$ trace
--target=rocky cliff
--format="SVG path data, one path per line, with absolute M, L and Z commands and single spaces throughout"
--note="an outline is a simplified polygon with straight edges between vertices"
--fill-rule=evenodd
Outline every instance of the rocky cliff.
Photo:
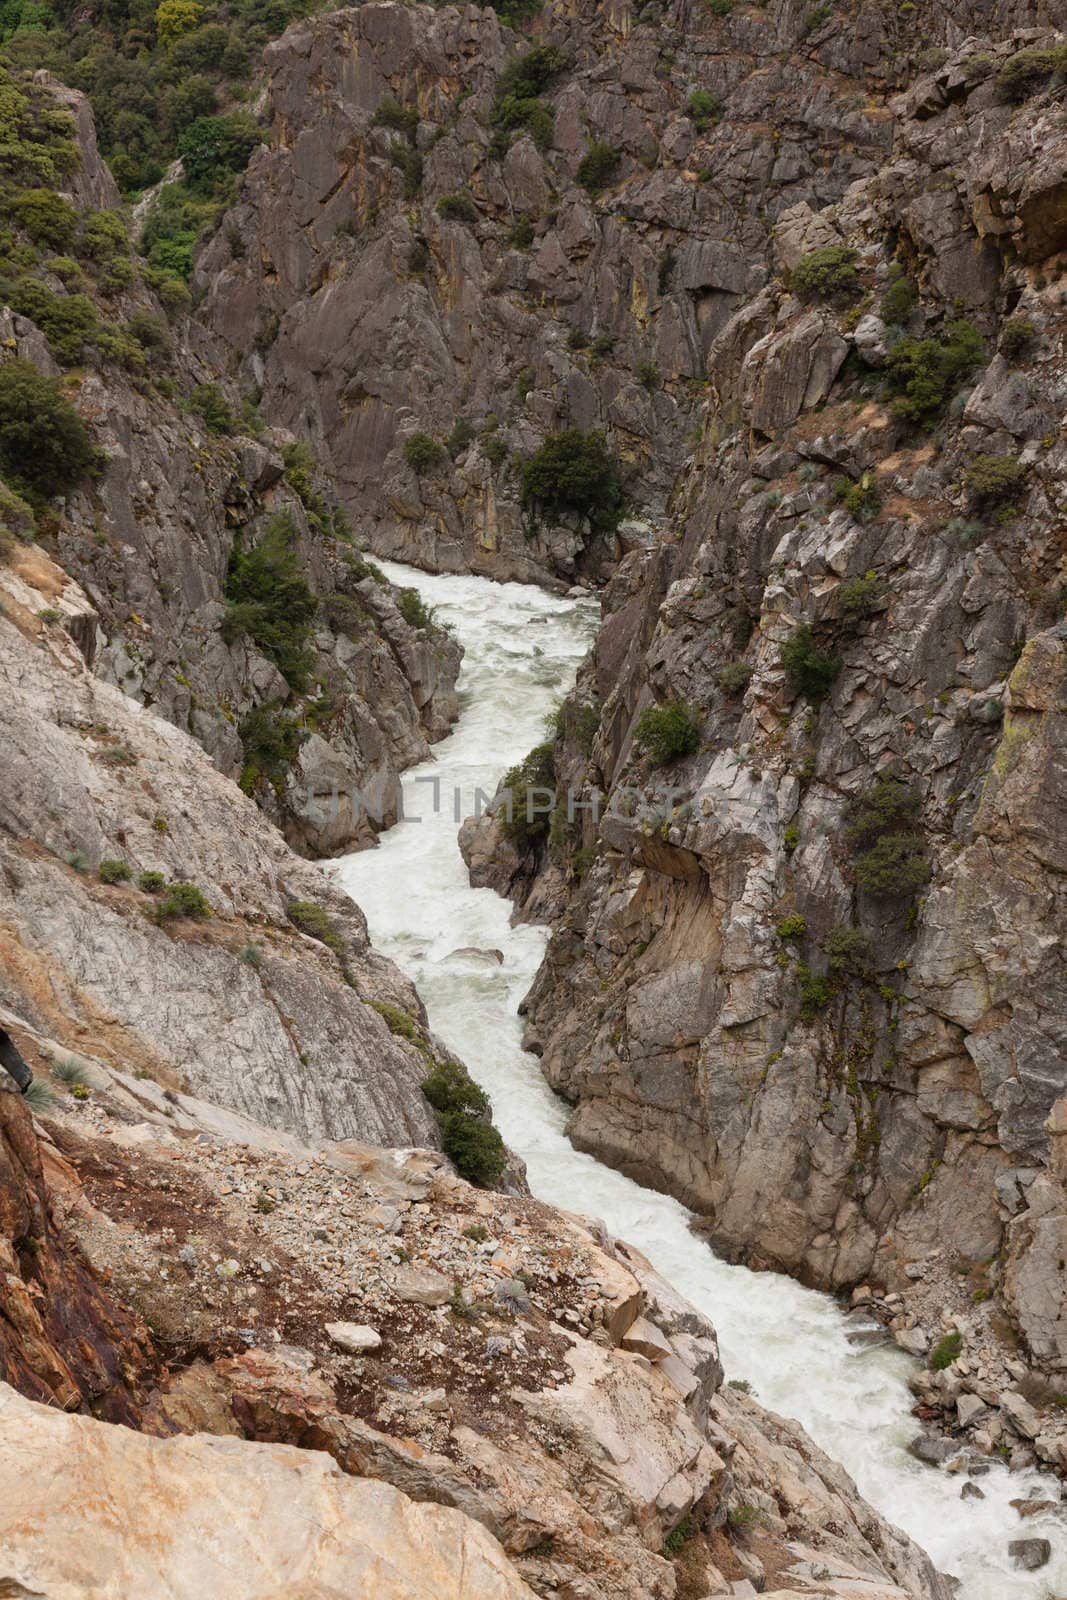
M 38 1125 L 48 1180 L 42 1181 L 30 1119 L 11 1093 L 0 1093 L 24 1163 L 33 1170 L 34 1217 L 24 1224 L 17 1287 L 53 1321 L 62 1307 L 47 1263 L 63 1249 L 66 1273 L 111 1305 L 113 1360 L 139 1364 L 137 1406 L 125 1413 L 142 1435 L 71 1414 L 79 1397 L 64 1391 L 51 1411 L 4 1387 L 0 1580 L 60 1596 L 84 1594 L 104 1569 L 111 1583 L 200 1595 L 206 1562 L 214 1592 L 254 1597 L 277 1593 L 277 1582 L 331 1595 L 343 1569 L 346 1594 L 491 1596 L 568 1593 L 590 1600 L 667 1600 L 682 1594 L 729 1595 L 743 1582 L 774 1592 L 895 1600 L 946 1600 L 947 1590 L 920 1552 L 860 1500 L 852 1483 L 795 1428 L 722 1384 L 714 1330 L 632 1251 L 582 1221 L 537 1202 L 470 1189 L 435 1152 L 378 1150 L 352 1141 L 309 1146 L 187 1096 L 166 1098 L 152 1084 L 86 1056 L 83 1096 L 41 1062 L 48 1040 L 19 1028 L 18 1039 L 58 1094 Z M 27 1394 L 17 1358 L 33 1348 L 29 1327 L 18 1345 L 2 1322 L 7 1377 Z M 120 1379 L 86 1394 L 97 1414 L 114 1414 Z M 100 1493 L 118 1513 L 99 1526 Z M 26 1475 L 28 1457 L 48 1465 Z
M 237 778 L 303 853 L 332 854 L 373 842 L 375 830 L 396 820 L 398 772 L 421 759 L 454 719 L 459 652 L 451 638 L 365 562 L 305 439 L 267 424 L 218 371 L 218 353 L 199 323 L 173 308 L 171 325 L 129 243 L 117 189 L 98 152 L 86 101 L 41 74 L 29 81 L 4 71 L 3 86 L 22 116 L 0 174 L 13 222 L 0 266 L 6 309 L 0 325 L 3 359 L 63 381 L 98 453 L 87 474 L 68 482 L 43 456 L 35 468 L 20 459 L 17 443 L 0 446 L 0 470 L 38 509 L 4 500 L 4 523 L 17 535 L 32 530 L 89 597 L 94 616 L 83 619 L 78 643 L 96 675 L 194 735 L 224 773 Z M 28 187 L 41 174 L 16 153 L 28 147 L 35 117 L 49 119 L 56 192 Z
M 528 1003 L 529 1037 L 551 1082 L 574 1102 L 574 1141 L 693 1205 L 720 1251 L 838 1290 L 871 1283 L 895 1296 L 885 1313 L 916 1350 L 958 1330 L 974 1362 L 940 1380 L 954 1421 L 961 1386 L 987 1408 L 1024 1377 L 1029 1357 L 1057 1383 L 1067 1364 L 1059 1248 L 1067 1205 L 1054 1152 L 1064 1093 L 1063 883 L 1064 477 L 1064 140 L 1060 102 L 1063 38 L 1038 29 L 971 38 L 929 55 L 903 91 L 878 103 L 886 157 L 831 206 L 789 205 L 775 219 L 766 285 L 742 304 L 710 343 L 701 442 L 669 501 L 672 536 L 627 557 L 605 590 L 605 624 L 550 753 L 559 790 L 601 791 L 602 821 L 564 808 L 534 842 L 491 820 L 466 830 L 476 879 L 508 887 L 557 930 Z M 1060 1454 L 1051 1388 L 1026 1425 L 982 1440 Z

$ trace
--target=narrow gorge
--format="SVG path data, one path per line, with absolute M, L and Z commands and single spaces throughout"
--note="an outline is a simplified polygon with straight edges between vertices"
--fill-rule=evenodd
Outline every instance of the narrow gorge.
M 0 1592 L 58 1600 L 513 1599 L 1062 1600 L 1067 1590 L 1067 966 L 1064 962 L 1067 635 L 1067 33 L 1052 0 L 757 5 L 741 0 L 497 0 L 490 6 L 250 0 L 8 0 L 0 15 Z

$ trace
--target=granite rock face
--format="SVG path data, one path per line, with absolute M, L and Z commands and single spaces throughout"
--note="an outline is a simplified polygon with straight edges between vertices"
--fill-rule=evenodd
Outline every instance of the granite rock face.
M 41 600 L 50 595 L 52 613 L 85 615 L 85 595 L 37 550 L 0 572 L 5 614 L 0 619 L 0 721 L 3 725 L 4 781 L 0 794 L 0 894 L 3 959 L 0 1000 L 74 1051 L 91 1042 L 108 1059 L 175 1088 L 187 1087 L 270 1124 L 302 1133 L 436 1144 L 436 1124 L 419 1088 L 427 1069 L 423 1053 L 391 1032 L 375 1003 L 421 1028 L 424 1014 L 410 983 L 371 949 L 361 911 L 317 867 L 294 854 L 252 801 L 214 767 L 196 741 L 90 672 L 63 623 L 40 620 Z M 166 916 L 163 891 L 139 886 L 144 872 L 200 889 L 210 916 Z M 300 906 L 318 908 L 317 938 L 299 931 Z M 101 862 L 118 863 L 126 878 L 108 883 L 98 874 Z
M 660 529 L 708 372 L 707 353 L 740 304 L 762 287 L 772 270 L 768 238 L 780 216 L 799 205 L 817 212 L 878 166 L 890 149 L 891 123 L 857 104 L 857 89 L 878 66 L 882 21 L 872 7 L 863 41 L 826 34 L 813 45 L 788 8 L 724 19 L 675 4 L 650 17 L 628 5 L 544 8 L 533 43 L 558 49 L 562 65 L 541 92 L 554 114 L 553 133 L 539 145 L 525 130 L 499 140 L 493 119 L 503 68 L 530 46 L 487 9 L 371 4 L 298 23 L 266 52 L 265 141 L 222 228 L 197 261 L 202 316 L 273 419 L 310 435 L 335 476 L 343 502 L 374 550 L 428 567 L 547 582 L 606 574 L 626 540 L 567 522 L 536 521 L 520 504 L 517 463 L 562 426 L 606 430 L 641 518 Z M 815 328 L 797 339 L 808 404 L 815 404 L 847 347 L 839 337 L 820 341 Z M 593 142 L 611 145 L 619 161 L 600 192 L 584 187 L 578 168 Z M 421 431 L 444 445 L 433 468 L 418 473 L 405 461 L 404 442 Z M 465 201 L 462 214 L 440 212 L 457 193 Z M 704 111 L 690 114 L 692 90 L 704 92 Z
M 77 620 L 77 642 L 96 674 L 193 735 L 225 774 L 241 780 L 302 853 L 329 856 L 372 843 L 377 830 L 396 819 L 398 773 L 426 756 L 456 716 L 455 684 L 461 652 L 447 634 L 424 617 L 406 621 L 395 590 L 359 556 L 328 479 L 294 434 L 243 411 L 219 364 L 223 354 L 194 319 L 179 317 L 169 331 L 153 292 L 135 275 L 129 287 L 97 308 L 109 325 L 138 314 L 160 329 L 149 370 L 107 362 L 81 369 L 67 388 L 106 462 L 99 479 L 65 499 L 61 514 L 48 519 L 46 546 L 87 595 L 91 608 Z M 234 550 L 255 548 L 280 520 L 315 603 L 308 684 L 292 686 L 244 630 L 232 628 L 225 590 Z M 120 196 L 96 146 L 92 117 L 83 96 L 48 82 L 51 97 L 72 116 L 82 163 L 70 178 L 70 197 L 82 216 L 118 208 Z M 30 320 L 0 308 L 1 357 L 29 360 L 50 377 L 59 373 L 43 335 Z M 210 428 L 194 402 L 204 388 L 215 392 L 229 422 Z M 293 746 L 285 759 L 274 757 L 269 736 L 281 733 Z
M 517 895 L 521 913 L 554 919 L 555 933 L 527 1004 L 528 1037 L 553 1085 L 572 1101 L 574 1142 L 693 1205 L 720 1251 L 828 1287 L 904 1290 L 928 1256 L 990 1272 L 981 1289 L 1008 1311 L 1027 1353 L 1057 1380 L 1067 1368 L 1062 1252 L 1067 1201 L 1057 1148 L 1065 1094 L 1064 705 L 1067 629 L 1063 623 L 1064 335 L 1055 174 L 1065 152 L 1055 93 L 1039 86 L 1021 103 L 1006 97 L 998 74 L 1024 49 L 1063 41 L 1038 29 L 962 43 L 884 107 L 891 157 L 833 206 L 793 206 L 775 227 L 777 280 L 742 302 L 709 347 L 702 441 L 669 502 L 675 540 L 631 550 L 606 588 L 602 634 L 562 716 L 554 754 L 558 786 L 601 791 L 603 818 L 559 826 L 545 855 L 521 859 L 492 816 L 465 826 L 464 847 L 477 878 Z M 643 711 L 675 701 L 693 708 L 689 752 L 656 767 L 638 731 Z M 846 263 L 846 279 L 821 291 L 788 274 L 831 244 Z

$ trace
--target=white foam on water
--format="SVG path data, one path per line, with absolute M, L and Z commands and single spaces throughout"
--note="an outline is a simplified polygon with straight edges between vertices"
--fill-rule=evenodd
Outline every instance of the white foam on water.
M 1038 1473 L 1011 1474 L 998 1462 L 979 1480 L 985 1499 L 960 1501 L 962 1478 L 919 1464 L 904 1448 L 919 1430 L 906 1381 L 911 1361 L 895 1348 L 856 1349 L 847 1339 L 845 1317 L 835 1300 L 783 1277 L 725 1264 L 689 1229 L 686 1209 L 574 1150 L 564 1135 L 567 1109 L 548 1087 L 535 1058 L 522 1050 L 518 1006 L 534 977 L 546 944 L 546 929 L 510 925 L 510 904 L 489 889 L 472 889 L 456 841 L 458 819 L 472 812 L 477 788 L 491 795 L 502 773 L 545 737 L 545 718 L 569 687 L 595 633 L 598 607 L 589 601 L 561 598 L 528 586 L 461 576 L 429 575 L 383 561 L 388 576 L 417 590 L 464 644 L 460 721 L 429 762 L 405 775 L 405 819 L 382 837 L 379 846 L 333 863 L 339 881 L 365 911 L 376 947 L 394 959 L 416 982 L 434 1031 L 461 1057 L 492 1099 L 502 1136 L 525 1160 L 532 1192 L 547 1201 L 602 1219 L 612 1233 L 633 1241 L 668 1279 L 712 1320 L 718 1331 L 727 1377 L 748 1380 L 762 1403 L 801 1422 L 818 1444 L 845 1467 L 872 1504 L 924 1546 L 940 1569 L 962 1579 L 961 1600 L 1044 1600 L 1067 1591 L 1067 1542 L 1055 1513 L 1021 1521 L 1010 1500 L 1045 1492 L 1058 1500 L 1059 1483 Z M 1015 1572 L 1006 1553 L 1009 1540 L 1033 1535 L 1053 1540 L 1053 1560 L 1037 1573 Z M 471 950 L 502 950 L 503 965 L 489 963 Z M 440 779 L 440 807 L 435 810 L 432 779 Z

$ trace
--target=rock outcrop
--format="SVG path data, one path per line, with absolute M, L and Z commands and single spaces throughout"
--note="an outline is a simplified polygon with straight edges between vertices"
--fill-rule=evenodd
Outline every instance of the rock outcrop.
M 174 1089 L 188 1088 L 283 1130 L 435 1145 L 437 1125 L 420 1091 L 430 1048 L 417 1049 L 425 1014 L 408 980 L 371 950 L 362 913 L 317 867 L 295 855 L 251 800 L 215 768 L 194 740 L 89 671 L 62 621 L 41 620 L 39 610 L 82 617 L 92 613 L 84 594 L 37 550 L 0 571 L 0 703 L 5 773 L 0 795 L 0 1000 L 76 1055 L 86 1050 Z
M 1064 1096 L 1063 684 L 1067 633 L 1063 623 L 1064 337 L 1056 195 L 1066 153 L 1048 72 L 1021 93 L 1011 87 L 1033 56 L 1063 48 L 1062 38 L 1035 30 L 947 51 L 887 108 L 893 157 L 831 207 L 794 206 L 778 218 L 773 246 L 779 277 L 740 307 L 710 345 L 703 441 L 670 501 L 676 541 L 629 553 L 606 589 L 604 629 L 561 719 L 554 752 L 558 789 L 600 790 L 602 818 L 559 810 L 548 850 L 523 857 L 493 817 L 467 826 L 464 845 L 479 880 L 516 892 L 526 915 L 552 915 L 556 932 L 528 1002 L 528 1037 L 553 1085 L 574 1102 L 574 1142 L 693 1205 L 720 1252 L 840 1291 L 865 1283 L 905 1298 L 890 1313 L 905 1336 L 921 1324 L 916 1278 L 960 1274 L 958 1299 L 986 1298 L 1052 1383 L 1044 1402 L 1046 1459 L 1060 1459 L 1052 1396 L 1067 1366 L 1061 1261 L 1066 1197 L 1055 1147 Z M 972 1375 L 983 1388 L 1013 1384 L 995 1328 L 975 1320 Z M 938 1319 L 919 1332 L 929 1348 L 946 1330 Z M 1006 1444 L 1022 1441 L 1008 1406 Z M 1022 151 L 1044 150 L 1036 171 Z
M 56 1079 L 57 1099 L 43 1115 L 51 1238 L 121 1305 L 128 1325 L 165 1356 L 142 1399 L 141 1427 L 187 1436 L 159 1441 L 40 1408 L 1 1390 L 0 1578 L 59 1596 L 81 1592 L 98 1569 L 140 1592 L 202 1593 L 202 1559 L 241 1596 L 272 1593 L 267 1578 L 327 1593 L 342 1553 L 358 1594 L 451 1593 L 444 1572 L 455 1569 L 462 1595 L 566 1592 L 594 1600 L 670 1600 L 682 1590 L 727 1596 L 742 1576 L 772 1591 L 804 1588 L 817 1571 L 820 1593 L 846 1600 L 857 1586 L 881 1600 L 946 1600 L 947 1591 L 920 1551 L 861 1501 L 853 1485 L 800 1432 L 722 1384 L 714 1329 L 632 1250 L 583 1220 L 531 1199 L 471 1189 L 431 1150 L 378 1150 L 350 1140 L 309 1146 L 86 1057 L 87 1094 Z M 258 1514 L 255 1559 L 222 1563 L 215 1540 L 244 1551 L 253 1503 Z M 90 1536 L 101 1491 L 118 1512 L 97 1539 Z M 26 1112 L 6 1093 L 20 1117 L 25 1149 L 35 1148 Z M 75 1501 L 86 1525 L 65 1519 Z M 28 1055 L 43 1042 L 20 1033 Z M 48 1471 L 25 1473 L 41 1453 Z M 94 1494 L 78 1489 L 91 1471 Z
M 103 462 L 95 479 L 39 518 L 41 542 L 83 589 L 90 606 L 76 616 L 69 604 L 58 608 L 95 674 L 195 736 L 223 772 L 241 780 L 299 851 L 328 856 L 372 843 L 376 831 L 396 820 L 399 771 L 425 758 L 455 717 L 459 649 L 427 615 L 402 612 L 404 598 L 359 556 L 333 491 L 302 438 L 283 428 L 270 428 L 227 384 L 211 340 L 195 321 L 180 316 L 169 329 L 155 295 L 117 244 L 124 286 L 109 292 L 80 276 L 87 313 L 116 330 L 135 327 L 147 345 L 128 337 L 118 353 L 101 352 L 68 386 Z M 310 613 L 303 678 L 289 683 L 268 638 L 227 602 L 234 552 L 255 550 L 272 531 L 284 544 Z M 67 183 L 81 228 L 96 220 L 121 227 L 118 191 L 98 152 L 87 102 L 44 77 L 34 92 L 71 114 L 78 162 Z M 48 377 L 61 373 L 46 336 L 30 317 L 1 309 L 0 352 L 4 361 L 29 361 Z M 31 287 L 48 293 L 64 288 L 45 261 Z

